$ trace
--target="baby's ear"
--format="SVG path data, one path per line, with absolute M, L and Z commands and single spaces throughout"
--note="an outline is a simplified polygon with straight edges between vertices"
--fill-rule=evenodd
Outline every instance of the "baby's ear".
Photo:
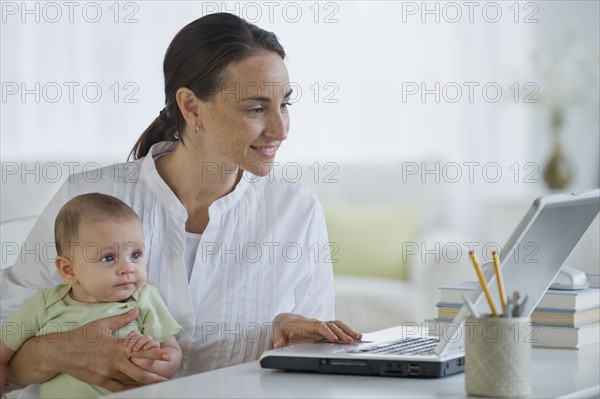
M 76 283 L 77 281 L 71 262 L 67 257 L 62 256 L 58 256 L 55 260 L 55 264 L 58 271 L 63 279 L 67 284 L 72 285 Z

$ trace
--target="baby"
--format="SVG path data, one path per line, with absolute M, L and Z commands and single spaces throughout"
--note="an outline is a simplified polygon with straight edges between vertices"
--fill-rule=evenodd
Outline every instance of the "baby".
M 144 233 L 141 221 L 131 208 L 115 197 L 97 193 L 75 196 L 63 206 L 56 219 L 54 231 L 57 251 L 56 266 L 65 283 L 42 291 L 23 304 L 15 314 L 1 326 L 0 358 L 2 370 L 0 392 L 4 389 L 8 361 L 27 339 L 49 333 L 66 332 L 97 320 L 126 313 L 134 308 L 139 308 L 139 315 L 135 321 L 121 329 L 113 332 L 116 338 L 122 339 L 129 353 L 159 347 L 170 353 L 171 361 L 152 361 L 132 356 L 131 361 L 142 367 L 166 378 L 176 375 L 181 362 L 181 349 L 174 336 L 182 330 L 181 326 L 173 319 L 155 287 L 146 284 L 147 275 L 144 259 Z M 55 397 L 70 398 L 96 397 L 111 393 L 106 389 L 85 383 L 66 374 L 59 374 L 40 385 L 40 397 L 45 398 Z

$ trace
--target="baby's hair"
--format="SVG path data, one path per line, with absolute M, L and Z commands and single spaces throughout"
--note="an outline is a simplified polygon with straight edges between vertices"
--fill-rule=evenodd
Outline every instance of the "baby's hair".
M 54 229 L 56 248 L 58 256 L 65 256 L 69 246 L 77 240 L 79 228 L 83 220 L 101 220 L 110 219 L 119 221 L 125 219 L 139 219 L 138 215 L 129 206 L 119 199 L 109 195 L 98 193 L 90 193 L 77 196 L 69 200 L 61 209 L 56 217 Z

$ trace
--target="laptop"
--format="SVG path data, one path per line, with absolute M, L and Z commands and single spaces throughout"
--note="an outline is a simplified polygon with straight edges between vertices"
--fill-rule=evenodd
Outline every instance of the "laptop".
M 405 328 L 398 327 L 371 333 L 376 339 L 372 341 L 356 341 L 352 344 L 320 343 L 308 343 L 294 344 L 264 352 L 260 359 L 260 367 L 290 371 L 360 375 L 437 378 L 464 372 L 464 335 L 462 331 L 465 319 L 469 314 L 468 308 L 463 306 L 451 324 L 454 328 L 441 334 L 439 338 L 427 337 L 416 331 L 409 337 Z M 561 267 L 576 245 L 600 211 L 600 190 L 596 189 L 582 192 L 547 195 L 535 200 L 503 248 L 500 254 L 500 265 L 507 293 L 517 291 L 528 296 L 522 316 L 530 315 L 558 273 Z M 495 305 L 501 303 L 493 268 L 487 267 L 483 271 Z M 490 314 L 489 306 L 480 288 L 470 297 L 480 314 Z

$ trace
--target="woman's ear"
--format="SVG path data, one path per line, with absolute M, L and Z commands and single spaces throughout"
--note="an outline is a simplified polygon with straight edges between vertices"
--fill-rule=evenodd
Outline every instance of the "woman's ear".
M 193 133 L 196 129 L 196 126 L 199 126 L 201 122 L 201 115 L 199 104 L 200 100 L 196 96 L 193 91 L 186 87 L 182 87 L 177 90 L 176 95 L 177 103 L 182 115 L 186 122 L 186 124 Z
M 55 264 L 58 271 L 65 282 L 70 285 L 73 285 L 77 283 L 77 279 L 71 262 L 67 257 L 62 256 L 58 256 L 55 260 Z

